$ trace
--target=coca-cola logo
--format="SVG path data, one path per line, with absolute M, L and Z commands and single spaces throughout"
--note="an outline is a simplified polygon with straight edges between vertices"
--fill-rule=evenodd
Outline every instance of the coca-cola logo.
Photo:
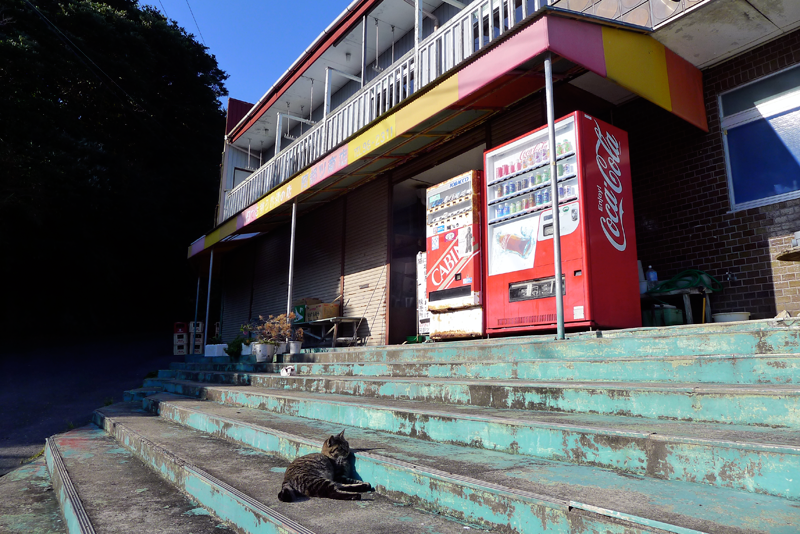
M 621 150 L 619 143 L 614 136 L 607 132 L 603 133 L 598 123 L 595 121 L 595 133 L 597 137 L 596 152 L 596 159 L 598 167 L 604 179 L 603 188 L 598 184 L 598 210 L 604 212 L 605 216 L 601 216 L 600 221 L 604 233 L 611 245 L 619 251 L 624 251 L 627 246 L 623 217 L 624 211 L 623 204 L 624 198 L 622 194 L 623 190 L 621 179 L 621 172 L 619 167 Z

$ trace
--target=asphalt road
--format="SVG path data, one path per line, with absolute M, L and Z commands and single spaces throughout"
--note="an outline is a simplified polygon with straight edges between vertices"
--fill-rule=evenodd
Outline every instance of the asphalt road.
M 54 344 L 46 348 L 0 353 L 0 476 L 4 475 L 41 450 L 46 437 L 89 423 L 93 410 L 106 404 L 122 401 L 124 390 L 140 387 L 147 372 L 168 368 L 171 361 L 182 361 L 183 356 L 171 356 L 171 337 L 165 336 L 157 339 L 110 343 L 94 342 L 56 349 Z

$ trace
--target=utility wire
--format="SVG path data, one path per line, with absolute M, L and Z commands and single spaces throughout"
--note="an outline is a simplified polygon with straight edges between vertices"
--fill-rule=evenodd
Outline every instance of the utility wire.
M 206 45 L 203 36 L 193 12 L 188 0 L 186 0 L 187 5 L 189 8 L 191 14 L 198 30 L 198 32 L 204 45 Z
M 160 3 L 163 12 L 165 16 L 165 17 L 169 18 L 169 17 L 164 7 L 163 3 L 159 0 L 159 5 Z

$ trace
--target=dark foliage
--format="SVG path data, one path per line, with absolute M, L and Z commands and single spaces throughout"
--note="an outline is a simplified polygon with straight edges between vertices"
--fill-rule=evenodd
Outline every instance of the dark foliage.
M 166 329 L 170 321 L 192 317 L 195 279 L 186 258 L 187 245 L 211 227 L 217 192 L 224 114 L 217 99 L 226 93 L 223 83 L 228 76 L 218 68 L 215 58 L 187 32 L 152 9 L 127 0 L 99 2 L 72 0 L 0 0 L 0 259 L 0 317 L 7 338 L 47 332 L 60 335 L 117 330 Z

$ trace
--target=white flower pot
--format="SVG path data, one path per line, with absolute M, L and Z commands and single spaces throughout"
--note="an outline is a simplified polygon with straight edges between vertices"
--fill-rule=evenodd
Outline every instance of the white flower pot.
M 253 349 L 253 353 L 256 357 L 256 362 L 271 362 L 276 350 L 276 345 L 269 343 L 260 343 L 256 344 L 252 344 Z
M 301 351 L 302 341 L 290 341 L 289 344 L 289 350 L 290 354 L 299 354 Z
M 227 355 L 224 351 L 225 348 L 227 348 L 227 344 L 215 344 L 211 345 L 205 345 L 205 357 L 212 357 L 225 356 Z
M 287 344 L 288 343 L 284 342 L 278 344 L 276 354 L 282 354 L 286 353 L 287 348 Z

